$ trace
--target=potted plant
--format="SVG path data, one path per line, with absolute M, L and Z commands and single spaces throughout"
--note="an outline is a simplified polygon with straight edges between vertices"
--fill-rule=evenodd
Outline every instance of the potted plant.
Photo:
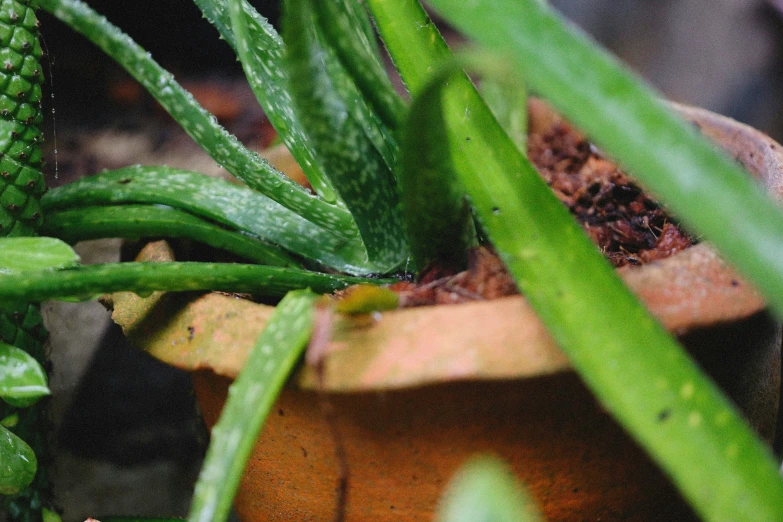
M 351 477 L 347 519 L 431 519 L 443 483 L 473 451 L 488 451 L 502 456 L 530 489 L 548 520 L 570 520 L 578 517 L 682 520 L 691 513 L 661 475 L 574 378 L 567 361 L 523 296 L 445 306 L 430 306 L 383 312 L 372 318 L 365 314 L 339 316 L 324 361 L 323 382 L 312 366 L 304 366 L 281 393 L 249 460 L 235 503 L 242 520 L 329 518 L 337 502 L 338 465 L 329 420 L 319 411 L 319 392 L 328 392 L 334 406 Z M 720 382 L 760 435 L 770 438 L 775 429 L 778 402 L 780 326 L 763 311 L 763 301 L 704 242 L 652 264 L 621 269 L 624 280 L 654 314 Z M 134 344 L 161 360 L 194 373 L 197 397 L 208 426 L 216 423 L 231 379 L 237 376 L 274 308 L 223 294 L 192 296 L 158 293 L 148 297 L 122 292 L 109 297 L 114 318 Z M 781 172 L 782 159 L 773 140 L 735 122 L 697 109 L 678 109 L 736 156 L 769 175 L 764 184 L 773 187 Z M 551 126 L 552 111 L 534 99 L 531 114 L 533 128 Z M 141 252 L 144 260 L 172 260 L 171 250 L 159 241 Z
M 367 2 L 385 44 L 414 98 L 410 108 L 392 91 L 378 60 L 370 25 L 358 2 L 288 1 L 284 49 L 275 32 L 242 1 L 195 1 L 236 51 L 261 102 L 305 172 L 318 197 L 290 183 L 230 137 L 139 47 L 83 4 L 74 0 L 41 0 L 37 3 L 86 35 L 126 67 L 218 162 L 247 184 L 241 188 L 173 169 L 133 167 L 103 174 L 50 192 L 44 197 L 45 230 L 72 241 L 110 229 L 115 236 L 169 235 L 190 237 L 276 267 L 239 264 L 167 263 L 72 267 L 73 259 L 59 244 L 34 241 L 35 252 L 47 253 L 46 270 L 14 268 L 0 279 L 0 294 L 6 299 L 35 302 L 51 298 L 81 298 L 122 290 L 143 293 L 159 290 L 220 290 L 278 295 L 300 287 L 325 293 L 366 279 L 367 274 L 395 274 L 410 258 L 418 271 L 436 260 L 463 264 L 466 250 L 486 234 L 519 286 L 592 392 L 663 468 L 699 514 L 706 518 L 779 519 L 783 509 L 775 463 L 727 402 L 615 275 L 503 130 L 460 69 L 465 67 L 505 81 L 520 71 L 526 83 L 545 97 L 657 194 L 692 228 L 707 237 L 763 291 L 773 310 L 779 310 L 781 280 L 774 255 L 783 233 L 780 211 L 742 171 L 684 125 L 645 88 L 539 2 L 477 2 L 463 5 L 445 0 L 430 3 L 479 42 L 496 49 L 514 66 L 484 54 L 453 59 L 417 1 Z M 260 337 L 216 428 L 191 514 L 195 520 L 223 519 L 256 434 L 314 327 L 320 332 L 328 320 L 313 321 L 313 310 L 324 308 L 312 293 L 297 291 L 282 300 Z M 13 3 L 4 14 L 6 23 L 34 27 L 28 5 Z M 18 52 L 36 46 L 9 38 L 8 47 Z M 15 129 L 11 136 L 33 146 L 38 140 Z M 9 488 L 18 489 L 28 478 L 14 472 Z M 5 242 L 21 258 L 32 247 Z M 371 302 L 382 305 L 389 295 L 379 290 Z M 29 380 L 42 387 L 40 372 Z M 18 401 L 19 386 L 8 397 Z

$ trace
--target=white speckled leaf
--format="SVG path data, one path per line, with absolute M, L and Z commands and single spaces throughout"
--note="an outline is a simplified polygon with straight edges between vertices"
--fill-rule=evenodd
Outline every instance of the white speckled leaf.
M 297 161 L 316 192 L 328 201 L 335 201 L 335 195 L 330 183 L 315 155 L 300 121 L 292 109 L 291 96 L 287 89 L 288 77 L 283 60 L 284 48 L 282 40 L 272 26 L 246 1 L 206 0 L 194 0 L 198 6 L 240 58 L 247 79 L 267 117 Z
M 284 35 L 286 39 L 290 73 L 291 89 L 296 111 L 309 132 L 309 136 L 325 166 L 335 187 L 356 221 L 371 262 L 388 270 L 401 265 L 408 256 L 408 246 L 404 234 L 396 183 L 387 161 L 367 132 L 375 123 L 356 116 L 365 112 L 354 107 L 364 103 L 331 49 L 325 46 L 313 23 L 313 15 L 308 1 L 290 1 L 287 6 Z
M 308 291 L 290 292 L 278 305 L 255 344 L 252 352 L 244 368 L 229 390 L 229 396 L 219 421 L 212 430 L 211 441 L 194 494 L 189 520 L 209 522 L 226 519 L 245 464 L 264 421 L 282 387 L 307 343 L 312 329 L 314 304 L 318 296 Z
M 407 107 L 395 90 L 380 59 L 375 36 L 365 8 L 359 0 L 332 0 L 312 2 L 318 25 L 327 42 L 335 50 L 336 55 L 363 95 L 385 125 L 392 129 L 397 129 Z
M 92 205 L 147 203 L 168 205 L 214 221 L 230 228 L 251 234 L 309 259 L 333 268 L 351 273 L 366 273 L 374 270 L 366 266 L 363 246 L 358 238 L 348 239 L 316 225 L 258 192 L 218 179 L 187 171 L 165 167 L 146 167 L 136 166 L 116 170 L 89 177 L 48 192 L 41 201 L 45 211 Z
M 179 85 L 171 74 L 159 66 L 144 49 L 84 3 L 77 0 L 40 0 L 39 4 L 69 26 L 83 34 L 121 65 L 149 91 L 183 128 L 215 161 L 250 187 L 263 193 L 287 208 L 291 209 L 332 232 L 350 237 L 355 233 L 356 227 L 350 215 L 343 207 L 313 196 L 299 185 L 293 182 L 272 167 L 257 154 L 244 147 L 237 139 L 218 124 L 216 118 L 200 106 L 190 94 Z

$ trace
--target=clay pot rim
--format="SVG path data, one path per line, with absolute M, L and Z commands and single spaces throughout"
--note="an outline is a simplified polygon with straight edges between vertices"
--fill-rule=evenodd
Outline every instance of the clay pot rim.
M 356 318 L 339 317 L 335 339 L 327 349 L 325 391 L 345 392 L 407 388 L 450 381 L 529 378 L 570 370 L 568 361 L 522 295 L 497 300 L 398 310 Z M 113 318 L 135 344 L 167 363 L 191 371 L 206 369 L 231 378 L 236 376 L 272 308 L 218 294 L 207 294 L 191 301 L 184 317 L 166 321 L 163 332 L 151 330 L 138 306 L 149 311 L 160 296 L 143 299 L 136 296 L 115 294 Z M 748 317 L 766 308 L 762 297 L 704 242 L 665 259 L 638 267 L 619 269 L 619 274 L 667 329 L 677 334 Z M 676 110 L 756 174 L 775 198 L 783 200 L 783 148 L 769 137 L 748 126 L 706 110 L 674 104 Z M 316 378 L 308 367 L 301 367 L 295 381 L 306 390 L 316 388 Z M 553 117 L 543 104 L 531 101 L 531 117 Z M 231 310 L 218 319 L 210 317 L 214 309 Z M 150 322 L 160 329 L 160 320 Z

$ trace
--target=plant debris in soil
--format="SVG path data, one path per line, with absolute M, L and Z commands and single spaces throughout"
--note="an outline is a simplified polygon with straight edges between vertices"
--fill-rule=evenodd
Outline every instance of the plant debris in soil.
M 664 209 L 613 163 L 604 158 L 585 138 L 564 122 L 556 122 L 546 133 L 532 135 L 529 140 L 528 153 L 530 159 L 560 200 L 564 203 L 604 254 L 615 266 L 638 265 L 667 257 L 693 244 L 692 238 L 678 227 Z
M 692 245 L 696 241 L 683 231 L 666 211 L 613 163 L 607 159 L 579 133 L 565 122 L 557 121 L 544 132 L 531 135 L 528 142 L 528 156 L 559 199 L 566 205 L 600 250 L 615 267 L 639 265 L 667 257 Z M 518 294 L 515 282 L 495 253 L 485 246 L 470 252 L 468 270 L 456 273 L 450 272 L 442 266 L 434 265 L 425 270 L 417 283 L 403 282 L 394 284 L 389 288 L 398 293 L 401 307 L 452 304 L 475 300 L 487 300 Z

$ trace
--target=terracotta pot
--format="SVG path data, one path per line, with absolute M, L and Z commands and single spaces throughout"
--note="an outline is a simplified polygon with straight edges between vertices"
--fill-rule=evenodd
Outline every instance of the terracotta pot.
M 507 461 L 532 492 L 548 520 L 686 520 L 693 515 L 658 469 L 598 404 L 577 377 L 522 296 L 494 301 L 393 311 L 370 317 L 340 318 L 326 361 L 325 390 L 335 410 L 351 473 L 346 517 L 348 521 L 429 520 L 447 481 L 466 459 L 477 452 L 494 453 Z M 756 430 L 769 441 L 773 437 L 778 411 L 781 327 L 766 314 L 763 300 L 705 244 L 700 244 L 666 259 L 637 268 L 619 270 L 622 277 L 737 403 Z M 132 294 L 114 294 L 114 318 L 133 342 L 162 360 L 193 371 L 197 396 L 208 426 L 216 421 L 230 381 L 237 373 L 272 308 L 217 293 L 197 297 L 159 293 L 144 299 Z M 330 520 L 334 512 L 338 469 L 330 431 L 319 409 L 312 372 L 304 367 L 281 395 L 260 436 L 235 502 L 241 520 Z M 783 198 L 781 146 L 746 126 L 702 110 L 678 107 L 679 111 L 756 174 L 776 197 Z M 553 115 L 535 103 L 533 127 Z

